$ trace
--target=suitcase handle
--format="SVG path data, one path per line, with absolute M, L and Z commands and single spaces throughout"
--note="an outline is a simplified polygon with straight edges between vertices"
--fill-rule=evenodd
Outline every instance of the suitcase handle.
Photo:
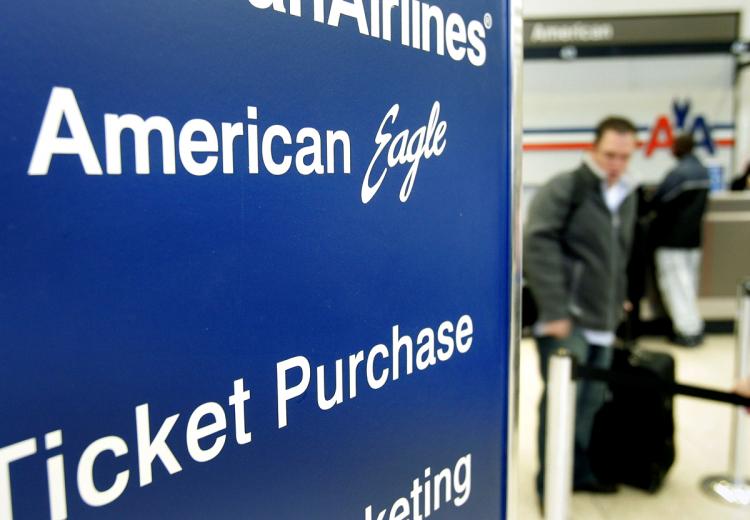
M 615 372 L 586 365 L 574 364 L 573 379 L 586 379 L 602 381 L 614 386 L 624 386 L 652 390 L 668 395 L 682 395 L 750 408 L 750 399 L 735 393 L 716 390 L 708 388 L 667 381 L 655 375 L 644 378 L 631 378 Z

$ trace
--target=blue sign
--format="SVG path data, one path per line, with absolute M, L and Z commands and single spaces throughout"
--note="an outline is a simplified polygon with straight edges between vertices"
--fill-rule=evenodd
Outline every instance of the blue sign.
M 489 519 L 506 517 L 511 228 L 509 15 L 507 3 L 487 0 L 380 0 L 92 1 L 46 2 L 31 0 L 0 5 L 0 158 L 0 519 L 49 518 L 186 518 L 418 520 L 424 518 Z
M 708 166 L 708 171 L 710 179 L 710 190 L 714 192 L 726 190 L 726 186 L 724 180 L 724 173 L 722 165 L 713 164 Z

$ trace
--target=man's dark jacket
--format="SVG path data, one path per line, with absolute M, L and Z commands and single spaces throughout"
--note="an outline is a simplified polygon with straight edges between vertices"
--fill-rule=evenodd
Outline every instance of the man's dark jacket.
M 603 197 L 602 182 L 584 163 L 576 170 L 558 175 L 538 190 L 530 206 L 524 236 L 524 275 L 538 307 L 540 322 L 569 318 L 578 325 L 588 329 L 614 331 L 622 316 L 622 307 L 626 297 L 626 270 L 631 246 L 637 201 L 631 192 L 614 213 L 610 212 Z
M 710 178 L 707 170 L 694 155 L 688 154 L 681 159 L 678 164 L 665 178 L 657 190 L 652 200 L 652 206 L 657 214 L 651 229 L 653 245 L 657 247 L 690 249 L 700 247 L 702 240 L 702 219 L 706 206 L 710 183 Z

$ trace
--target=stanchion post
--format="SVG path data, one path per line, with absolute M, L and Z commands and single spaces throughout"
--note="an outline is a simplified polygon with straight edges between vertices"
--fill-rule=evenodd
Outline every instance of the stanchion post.
M 744 507 L 750 507 L 750 482 L 746 477 L 745 461 L 747 456 L 748 440 L 747 416 L 744 408 L 738 406 L 733 410 L 733 414 L 730 450 L 730 464 L 729 475 L 710 477 L 704 480 L 702 486 L 706 493 L 728 504 Z M 746 278 L 738 286 L 738 311 L 736 323 L 736 342 L 735 377 L 737 382 L 750 376 L 750 278 Z
M 736 383 L 750 376 L 750 279 L 746 279 L 740 284 L 738 298 L 737 343 L 735 375 Z M 733 422 L 730 467 L 735 484 L 745 484 L 745 464 L 748 441 L 747 432 L 747 419 L 745 410 L 741 407 L 735 407 L 733 414 Z
M 544 504 L 545 520 L 567 520 L 572 490 L 576 385 L 573 379 L 573 357 L 568 351 L 561 349 L 550 357 L 548 367 L 545 452 Z

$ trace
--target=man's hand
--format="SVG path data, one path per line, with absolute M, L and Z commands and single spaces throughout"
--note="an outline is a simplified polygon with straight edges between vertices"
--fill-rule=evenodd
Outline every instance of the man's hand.
M 570 319 L 562 319 L 546 322 L 542 325 L 542 332 L 544 335 L 553 337 L 557 339 L 563 339 L 570 336 L 572 329 L 572 323 Z
M 738 382 L 733 389 L 734 392 L 744 397 L 750 397 L 750 378 L 746 378 Z M 750 414 L 750 408 L 747 408 L 747 410 Z

